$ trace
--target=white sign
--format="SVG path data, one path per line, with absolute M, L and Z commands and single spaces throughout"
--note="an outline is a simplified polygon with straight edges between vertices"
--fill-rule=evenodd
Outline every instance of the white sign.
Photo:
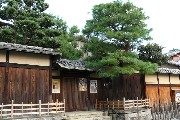
M 97 80 L 90 80 L 90 93 L 97 93 Z
M 180 92 L 177 92 L 176 95 L 176 102 L 180 102 Z

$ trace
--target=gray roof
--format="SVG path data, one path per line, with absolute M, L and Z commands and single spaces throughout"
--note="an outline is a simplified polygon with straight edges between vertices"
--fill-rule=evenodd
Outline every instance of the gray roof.
M 85 70 L 90 70 L 85 67 L 85 61 L 83 60 L 71 60 L 63 59 L 59 59 L 55 62 L 58 64 L 59 64 L 59 66 L 63 68 L 70 69 Z
M 166 55 L 170 57 L 175 55 L 179 53 L 180 53 L 180 50 L 175 50 L 168 52 Z
M 180 60 L 176 61 L 170 60 L 172 61 L 168 61 L 168 63 L 173 65 L 180 66 Z
M 161 73 L 169 73 L 176 74 L 180 74 L 180 70 L 178 69 L 164 68 L 158 68 L 158 72 Z
M 83 60 L 71 60 L 63 59 L 59 59 L 57 60 L 56 61 L 56 62 L 60 67 L 68 69 L 72 69 L 83 70 L 89 70 L 91 69 L 87 69 L 85 66 L 85 61 Z M 158 68 L 157 71 L 159 73 L 167 73 L 176 74 L 180 74 L 180 70 L 179 69 L 165 68 Z
M 179 52 L 180 54 L 180 50 L 172 50 L 174 51 L 170 51 L 170 52 L 166 54 L 167 56 L 171 57 L 178 54 Z M 170 60 L 167 62 L 172 65 L 180 66 L 180 56 L 178 61 Z
M 0 26 L 8 25 L 11 26 L 13 25 L 13 23 L 9 21 L 3 20 L 0 18 Z
M 12 43 L 0 42 L 0 49 L 12 50 L 17 51 L 27 52 L 43 54 L 58 55 L 61 53 L 54 51 L 54 49 L 50 48 L 46 48 L 34 46 L 30 46 L 18 44 Z

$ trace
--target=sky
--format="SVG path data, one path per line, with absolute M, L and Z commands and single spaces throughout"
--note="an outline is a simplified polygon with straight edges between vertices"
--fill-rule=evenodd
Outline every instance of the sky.
M 176 49 L 180 49 L 180 45 L 178 41 L 180 41 L 180 15 L 179 13 L 180 9 L 179 4 L 180 6 L 180 0 L 129 0 L 131 2 L 136 6 L 139 7 L 143 8 L 145 15 L 150 17 L 146 22 L 148 26 L 148 28 L 152 28 L 153 30 L 150 35 L 152 36 L 153 40 L 150 42 L 155 43 L 156 43 L 164 47 L 163 52 L 165 53 L 174 48 Z M 82 29 L 86 23 L 86 19 L 87 20 L 92 18 L 91 13 L 93 6 L 102 3 L 106 3 L 114 1 L 112 0 L 44 0 L 49 4 L 49 8 L 45 11 L 61 18 L 66 22 L 69 27 L 70 27 L 77 24 L 78 28 Z M 127 2 L 128 0 L 122 0 L 124 1 L 122 2 Z

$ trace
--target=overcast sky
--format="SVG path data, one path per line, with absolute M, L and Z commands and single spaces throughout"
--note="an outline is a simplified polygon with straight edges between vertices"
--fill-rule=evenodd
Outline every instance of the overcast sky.
M 154 42 L 164 47 L 165 47 L 164 52 L 168 52 L 169 50 L 174 48 L 179 49 L 180 49 L 180 42 L 179 44 L 180 38 L 180 13 L 179 15 L 180 9 L 180 0 L 129 0 L 131 2 L 135 5 L 144 9 L 145 15 L 149 16 L 151 18 L 145 22 L 147 23 L 149 28 L 153 28 L 153 32 L 152 30 L 151 35 L 153 37 L 153 41 L 151 42 Z M 48 4 L 49 2 L 49 7 L 47 11 L 45 12 L 58 16 L 68 23 L 66 24 L 70 27 L 74 25 L 76 25 L 81 29 L 83 28 L 86 22 L 86 20 L 91 18 L 91 14 L 90 13 L 93 6 L 97 4 L 110 2 L 114 0 L 45 0 Z M 123 1 L 127 1 L 128 0 L 123 0 Z

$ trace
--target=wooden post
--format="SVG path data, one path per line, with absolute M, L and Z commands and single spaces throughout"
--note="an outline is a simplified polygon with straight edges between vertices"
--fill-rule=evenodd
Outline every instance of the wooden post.
M 48 103 L 48 116 L 49 114 L 49 101 Z
M 39 100 L 39 116 L 41 116 L 41 100 Z
M 171 103 L 172 101 L 172 90 L 171 81 L 170 77 L 171 79 L 171 74 L 169 72 L 168 76 L 169 74 L 169 78 L 170 88 L 170 93 Z
M 125 106 L 126 108 L 125 101 L 125 97 L 123 97 L 123 106 L 124 110 L 126 109 Z
M 64 100 L 64 113 L 65 111 L 65 98 Z
M 134 103 L 134 99 L 133 102 L 133 109 L 135 107 Z
M 31 117 L 32 115 L 32 101 L 31 103 Z
M 3 108 L 3 104 L 2 102 L 1 111 L 1 119 L 3 114 L 3 112 L 2 114 Z
M 138 96 L 137 98 L 137 110 L 138 108 Z
M 159 76 L 157 71 L 157 76 L 158 88 L 158 101 L 159 103 L 158 104 L 160 105 L 160 91 L 159 80 Z
M 107 102 L 108 110 L 109 112 L 109 102 L 107 97 Z
M 97 111 L 97 100 L 96 98 L 96 103 L 95 108 Z
M 23 115 L 23 101 L 22 103 L 22 117 Z
M 118 108 L 119 110 L 120 101 L 118 99 Z
M 113 110 L 114 108 L 114 99 L 113 101 Z
M 14 100 L 12 100 L 11 109 L 11 118 L 13 118 L 13 114 L 14 110 L 13 112 L 13 106 Z
M 57 110 L 58 100 L 56 102 L 56 113 L 57 115 Z

